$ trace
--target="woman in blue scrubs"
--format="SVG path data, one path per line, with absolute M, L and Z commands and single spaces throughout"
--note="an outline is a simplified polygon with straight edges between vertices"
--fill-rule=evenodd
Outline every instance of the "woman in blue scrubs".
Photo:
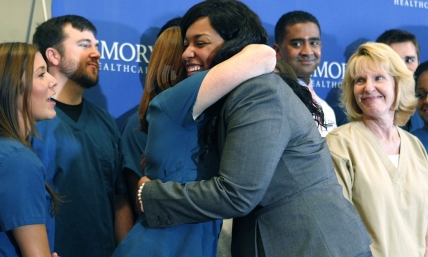
M 46 174 L 43 166 L 39 159 L 30 148 L 28 138 L 31 132 L 36 135 L 35 122 L 42 120 L 55 118 L 56 113 L 54 109 L 55 103 L 51 98 L 55 93 L 54 88 L 58 82 L 47 71 L 47 66 L 42 56 L 35 47 L 24 43 L 1 43 L 0 48 L 0 178 L 1 183 L 0 190 L 0 256 L 14 257 L 19 256 L 43 257 L 58 256 L 56 253 L 52 254 L 54 233 L 54 220 L 52 216 L 56 210 L 56 196 L 45 182 Z

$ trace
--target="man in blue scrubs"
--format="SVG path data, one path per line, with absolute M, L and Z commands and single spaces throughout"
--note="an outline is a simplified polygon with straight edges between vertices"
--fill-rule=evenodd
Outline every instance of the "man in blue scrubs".
M 116 246 L 126 234 L 132 226 L 132 213 L 129 201 L 126 195 L 126 187 L 120 172 L 119 147 L 120 134 L 113 118 L 103 109 L 86 100 L 82 96 L 85 90 L 98 84 L 99 59 L 100 55 L 96 38 L 96 29 L 92 23 L 83 17 L 72 15 L 67 15 L 50 19 L 38 26 L 33 37 L 33 42 L 39 49 L 48 64 L 49 71 L 58 81 L 55 98 L 57 115 L 55 119 L 38 123 L 37 127 L 42 139 L 36 138 L 32 140 L 32 147 L 41 159 L 47 170 L 47 180 L 63 198 L 63 202 L 56 217 L 55 250 L 61 257 L 111 256 Z
M 407 31 L 399 29 L 390 29 L 381 34 L 376 40 L 376 42 L 383 43 L 389 45 L 402 59 L 405 63 L 407 67 L 410 71 L 415 72 L 420 62 L 420 46 L 417 40 L 415 35 Z M 405 125 L 400 127 L 407 131 L 412 132 L 423 127 L 424 123 L 416 111 Z

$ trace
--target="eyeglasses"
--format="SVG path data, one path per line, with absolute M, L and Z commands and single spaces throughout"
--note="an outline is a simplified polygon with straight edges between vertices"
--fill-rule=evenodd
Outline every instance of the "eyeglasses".
M 425 100 L 428 94 L 428 92 L 423 91 L 419 91 L 415 93 L 417 94 L 414 96 L 420 100 Z

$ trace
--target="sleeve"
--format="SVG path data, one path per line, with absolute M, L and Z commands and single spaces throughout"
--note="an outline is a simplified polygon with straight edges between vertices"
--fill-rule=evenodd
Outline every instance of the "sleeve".
M 0 231 L 7 231 L 21 226 L 33 224 L 46 224 L 46 202 L 45 175 L 43 167 L 37 157 L 29 149 L 25 149 L 12 153 L 0 162 L 0 179 L 1 183 L 0 190 Z
M 166 90 L 157 96 L 157 100 L 161 105 L 162 109 L 170 119 L 182 127 L 186 127 L 188 123 L 193 123 L 192 111 L 202 82 L 209 70 L 204 70 L 206 71 L 199 72 L 184 80 L 179 83 L 173 87 Z
M 130 116 L 123 130 L 121 140 L 121 169 L 122 171 L 126 168 L 131 170 L 140 177 L 144 176 L 140 167 L 142 153 L 144 153 L 147 140 L 147 135 L 141 131 L 137 129 L 140 125 L 138 111 L 131 116 Z
M 341 136 L 333 133 L 327 135 L 327 141 L 331 154 L 335 172 L 339 183 L 342 187 L 343 193 L 346 199 L 352 203 L 352 197 L 354 177 L 354 171 L 352 162 L 350 158 L 344 156 L 350 150 L 345 147 L 343 147 L 343 143 L 340 139 Z
M 270 182 L 289 139 L 289 132 L 283 99 L 286 99 L 285 86 L 278 76 L 278 80 L 253 79 L 241 85 L 229 95 L 224 107 L 227 111 L 224 117 L 227 129 L 221 160 L 219 176 L 209 180 L 193 182 L 182 185 L 170 182 L 163 184 L 156 180 L 146 183 L 143 193 L 143 200 L 147 222 L 150 227 L 162 227 L 173 226 L 188 223 L 243 216 L 249 213 L 261 200 Z

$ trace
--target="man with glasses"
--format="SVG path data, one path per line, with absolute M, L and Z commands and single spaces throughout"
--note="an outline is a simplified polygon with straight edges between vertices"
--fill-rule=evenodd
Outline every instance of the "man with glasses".
M 414 74 L 415 80 L 416 86 L 415 84 L 416 90 L 416 96 L 418 99 L 416 110 L 419 115 L 415 114 L 414 116 L 420 116 L 424 123 L 423 127 L 411 132 L 413 134 L 421 141 L 427 151 L 428 147 L 428 101 L 427 97 L 428 91 L 428 60 L 418 66 Z

